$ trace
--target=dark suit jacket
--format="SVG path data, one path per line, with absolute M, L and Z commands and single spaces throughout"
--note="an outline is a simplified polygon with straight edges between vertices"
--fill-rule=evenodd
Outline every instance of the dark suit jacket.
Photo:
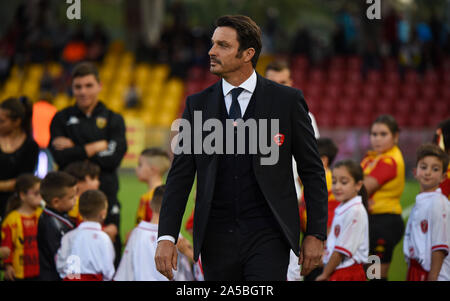
M 279 162 L 274 165 L 261 165 L 261 155 L 258 147 L 258 154 L 253 156 L 253 168 L 258 183 L 273 213 L 293 251 L 298 255 L 300 231 L 299 211 L 292 169 L 292 155 L 296 160 L 299 174 L 303 184 L 308 215 L 307 226 L 307 234 L 319 234 L 326 237 L 327 221 L 327 203 L 328 195 L 326 186 L 324 169 L 317 150 L 317 144 L 302 91 L 277 84 L 258 75 L 257 83 L 253 97 L 256 97 L 255 119 L 279 119 L 279 132 L 285 136 L 284 142 L 279 148 Z M 168 176 L 160 214 L 159 227 L 159 236 L 170 235 L 177 239 L 188 198 L 196 173 L 197 175 L 197 187 L 193 235 L 195 260 L 197 260 L 201 249 L 213 197 L 217 170 L 217 155 L 194 154 L 175 155 Z M 191 122 L 192 143 L 193 145 L 194 111 L 202 111 L 203 121 L 212 118 L 220 119 L 220 105 L 224 100 L 221 80 L 215 84 L 197 94 L 188 97 L 182 118 Z M 268 129 L 268 141 L 274 142 Z

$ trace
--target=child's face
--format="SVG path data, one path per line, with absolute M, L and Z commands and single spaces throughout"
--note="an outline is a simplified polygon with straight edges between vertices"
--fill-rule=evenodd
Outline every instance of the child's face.
M 433 191 L 437 189 L 439 185 L 444 179 L 444 175 L 443 165 L 441 161 L 437 157 L 431 156 L 427 156 L 420 160 L 419 161 L 415 173 L 415 177 L 419 182 L 421 186 L 422 191 Z
M 60 212 L 67 212 L 71 210 L 75 204 L 76 203 L 77 191 L 77 186 L 72 186 L 74 187 L 68 187 L 64 188 L 65 192 L 64 196 L 61 198 L 55 198 L 53 202 L 53 204 L 54 208 Z
M 337 201 L 342 202 L 348 201 L 358 195 L 358 193 L 362 186 L 362 180 L 356 183 L 353 177 L 351 176 L 346 167 L 342 166 L 333 169 L 332 176 L 332 191 Z
M 88 190 L 98 190 L 100 185 L 100 182 L 98 177 L 96 177 L 86 176 L 84 181 L 79 181 L 77 184 L 77 190 L 78 188 L 77 194 L 80 195 L 84 192 Z
M 21 198 L 23 203 L 27 204 L 28 206 L 32 208 L 36 208 L 40 205 L 42 198 L 40 192 L 40 183 L 37 183 L 25 193 L 21 193 Z
M 152 168 L 145 157 L 141 156 L 140 156 L 138 160 L 138 165 L 136 168 L 136 174 L 138 178 L 139 181 L 143 182 L 147 182 L 151 176 L 153 172 L 153 170 Z
M 383 153 L 387 151 L 396 145 L 398 137 L 398 135 L 394 135 L 386 124 L 380 123 L 376 123 L 371 127 L 370 138 L 370 142 L 372 147 L 375 152 L 379 153 Z

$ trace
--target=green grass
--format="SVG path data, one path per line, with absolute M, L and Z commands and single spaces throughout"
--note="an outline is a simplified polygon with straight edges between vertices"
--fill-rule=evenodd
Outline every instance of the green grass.
M 127 232 L 128 233 L 134 227 L 135 217 L 140 197 L 143 194 L 147 191 L 146 184 L 138 182 L 134 172 L 121 172 L 119 176 L 120 178 L 120 184 L 119 199 L 122 205 L 121 220 L 121 236 L 124 241 Z M 389 272 L 388 280 L 393 281 L 404 281 L 406 278 L 407 267 L 404 258 L 402 249 L 403 245 L 403 239 L 395 248 Z M 406 208 L 414 203 L 415 197 L 419 191 L 419 184 L 415 181 L 407 181 L 401 200 L 402 207 Z M 192 241 L 192 237 L 185 231 L 185 224 L 193 209 L 194 205 L 194 188 L 191 193 L 188 201 L 183 219 L 181 232 L 184 236 Z

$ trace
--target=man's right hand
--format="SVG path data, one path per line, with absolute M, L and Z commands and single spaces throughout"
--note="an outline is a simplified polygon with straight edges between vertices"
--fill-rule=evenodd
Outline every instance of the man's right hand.
M 95 155 L 100 152 L 104 151 L 108 149 L 108 142 L 105 140 L 101 140 L 93 142 L 87 144 L 84 146 L 86 153 L 89 158 Z
M 157 270 L 167 278 L 171 281 L 173 278 L 173 274 L 172 270 L 177 270 L 177 249 L 174 243 L 168 240 L 161 240 L 158 244 L 155 255 L 155 261 Z

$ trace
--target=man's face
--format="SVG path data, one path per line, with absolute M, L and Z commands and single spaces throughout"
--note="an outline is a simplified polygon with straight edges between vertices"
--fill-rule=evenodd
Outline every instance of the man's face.
M 101 91 L 101 85 L 96 79 L 94 75 L 85 75 L 87 76 L 78 77 L 74 78 L 72 84 L 72 88 L 74 96 L 75 97 L 77 106 L 83 111 L 85 111 L 91 108 L 95 107 L 98 101 L 98 96 Z
M 291 87 L 292 85 L 292 81 L 291 77 L 290 72 L 288 69 L 284 69 L 280 71 L 270 70 L 269 69 L 266 73 L 266 78 L 279 84 Z
M 223 76 L 229 73 L 239 70 L 245 62 L 243 54 L 238 51 L 239 47 L 239 43 L 237 39 L 238 38 L 236 30 L 230 27 L 217 27 L 211 39 L 212 46 L 209 52 L 210 60 L 210 72 L 219 76 Z

